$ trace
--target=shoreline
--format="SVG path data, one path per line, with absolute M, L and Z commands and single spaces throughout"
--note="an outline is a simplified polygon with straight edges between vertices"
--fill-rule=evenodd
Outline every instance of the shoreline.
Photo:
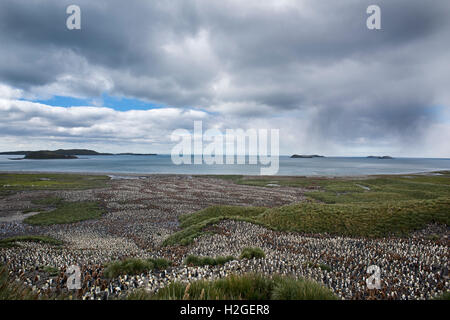
M 397 173 L 364 174 L 348 175 L 265 175 L 243 174 L 239 174 L 203 173 L 195 173 L 191 174 L 187 173 L 150 173 L 116 172 L 96 172 L 74 171 L 38 171 L 34 170 L 26 171 L 6 171 L 0 170 L 0 174 L 61 174 L 76 175 L 109 176 L 115 176 L 122 177 L 126 176 L 135 177 L 168 176 L 185 176 L 208 177 L 239 176 L 253 178 L 334 178 L 364 178 L 380 176 L 392 176 L 413 175 L 436 176 L 440 176 L 442 171 L 450 171 L 450 167 L 449 169 L 417 172 Z

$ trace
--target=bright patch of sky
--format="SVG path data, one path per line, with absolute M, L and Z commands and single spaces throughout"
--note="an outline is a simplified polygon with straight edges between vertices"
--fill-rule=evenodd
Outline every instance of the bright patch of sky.
M 54 96 L 49 99 L 36 99 L 32 100 L 20 99 L 22 100 L 34 102 L 44 104 L 50 106 L 68 107 L 85 106 L 98 106 L 110 108 L 118 111 L 139 110 L 146 110 L 162 108 L 167 107 L 166 105 L 160 104 L 151 103 L 143 100 L 132 98 L 113 96 L 104 93 L 101 97 L 92 99 L 72 97 L 68 96 Z

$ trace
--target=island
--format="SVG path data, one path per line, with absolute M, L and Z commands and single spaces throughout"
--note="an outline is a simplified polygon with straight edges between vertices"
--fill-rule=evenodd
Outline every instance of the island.
M 369 156 L 366 158 L 373 159 L 394 159 L 393 157 L 389 156 Z
M 317 155 L 301 155 L 295 154 L 290 157 L 291 158 L 322 158 L 325 156 Z
M 111 153 L 100 153 L 93 150 L 83 149 L 60 149 L 56 150 L 52 150 L 54 151 L 49 150 L 29 151 L 16 151 L 0 152 L 0 155 L 25 155 L 36 153 L 36 152 L 57 155 L 68 155 L 72 156 L 81 155 L 114 155 Z
M 115 155 L 125 155 L 140 156 L 154 156 L 158 154 L 154 153 L 150 153 L 146 154 L 138 153 L 119 153 Z
M 100 153 L 93 150 L 85 149 L 59 149 L 54 151 L 49 150 L 29 151 L 18 151 L 0 152 L 0 155 L 24 155 L 24 158 L 10 158 L 10 160 L 36 159 L 77 159 L 77 156 L 105 156 L 124 155 L 147 156 L 154 156 L 158 154 L 154 153 L 145 154 L 137 153 L 120 153 L 116 154 L 112 153 Z
M 37 151 L 35 152 L 31 152 L 25 155 L 23 159 L 31 159 L 35 160 L 44 159 L 78 159 L 78 157 L 74 155 L 61 154 L 57 153 L 42 151 Z

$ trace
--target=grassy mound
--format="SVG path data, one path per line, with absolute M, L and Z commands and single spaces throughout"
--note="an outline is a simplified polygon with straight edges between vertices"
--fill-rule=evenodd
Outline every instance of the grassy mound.
M 63 243 L 62 241 L 55 239 L 51 237 L 38 235 L 35 235 L 31 236 L 19 236 L 2 239 L 0 241 L 0 247 L 11 247 L 16 246 L 18 242 L 35 242 L 53 245 L 62 245 Z
M 348 236 L 382 237 L 391 235 L 404 236 L 415 230 L 420 229 L 431 223 L 439 223 L 448 225 L 450 221 L 450 198 L 432 200 L 418 200 L 390 201 L 379 203 L 326 204 L 318 203 L 301 203 L 268 210 L 261 215 L 257 217 L 257 221 L 273 229 L 281 231 L 292 231 L 308 233 L 325 233 Z
M 162 270 L 166 269 L 172 265 L 172 262 L 166 259 L 162 258 L 151 258 L 146 260 L 150 262 L 153 264 L 153 268 L 157 270 Z
M 248 274 L 239 276 L 233 275 L 212 281 L 197 281 L 187 284 L 175 282 L 161 289 L 156 294 L 150 294 L 141 290 L 137 290 L 129 295 L 127 299 L 134 300 L 144 300 L 148 299 L 163 300 L 256 300 L 283 299 L 306 300 L 333 300 L 337 298 L 330 290 L 317 283 L 309 280 L 278 276 L 271 278 L 258 274 Z
M 434 223 L 449 225 L 450 221 L 450 172 L 446 171 L 432 176 L 423 175 L 373 176 L 366 178 L 316 178 L 294 177 L 266 177 L 218 176 L 218 178 L 227 179 L 237 183 L 264 187 L 271 182 L 281 186 L 300 187 L 310 191 L 305 193 L 311 200 L 304 202 L 270 209 L 249 207 L 215 206 L 187 215 L 180 217 L 180 231 L 165 239 L 164 245 L 189 244 L 196 238 L 209 232 L 207 227 L 225 219 L 242 220 L 261 225 L 274 230 L 308 233 L 327 233 L 335 235 L 372 237 L 397 236 L 405 236 L 413 231 L 424 228 L 427 224 Z
M 50 205 L 55 205 L 56 209 L 51 211 L 41 212 L 39 214 L 29 217 L 24 220 L 25 223 L 33 225 L 41 225 L 64 224 L 77 222 L 85 220 L 100 218 L 103 213 L 103 210 L 97 202 L 56 202 L 53 198 L 49 200 Z
M 164 241 L 163 245 L 172 245 L 179 244 L 186 245 L 192 243 L 195 238 L 205 233 L 204 230 L 207 226 L 215 224 L 222 220 L 232 218 L 242 220 L 248 220 L 264 212 L 266 208 L 254 207 L 222 206 L 213 206 L 197 212 L 193 214 L 183 215 L 179 219 L 182 230 L 173 234 Z
M 106 267 L 104 273 L 107 278 L 114 278 L 120 275 L 135 275 L 144 273 L 150 271 L 154 269 L 161 270 L 165 269 L 171 265 L 172 263 L 169 261 L 161 258 L 157 259 L 149 259 L 145 260 L 134 258 L 129 258 L 122 260 L 109 263 Z
M 49 173 L 33 174 L 22 174 L 2 173 L 0 176 L 0 195 L 26 190 L 52 190 L 75 189 L 87 189 L 100 188 L 106 186 L 106 182 L 110 180 L 110 178 L 106 176 L 90 175 L 68 174 L 53 174 Z
M 445 292 L 435 298 L 435 300 L 450 300 L 450 291 L 445 291 Z
M 294 280 L 287 278 L 280 278 L 276 281 L 273 289 L 271 298 L 275 300 L 337 300 L 336 296 L 327 288 L 317 282 L 305 279 L 298 279 Z
M 213 266 L 222 265 L 230 261 L 235 260 L 236 260 L 236 258 L 232 256 L 223 257 L 221 256 L 213 258 L 211 257 L 201 257 L 192 255 L 188 255 L 185 260 L 184 263 L 189 266 L 203 266 L 208 265 Z
M 264 258 L 265 256 L 265 254 L 263 250 L 259 248 L 247 247 L 242 250 L 240 257 L 240 259 L 252 259 L 257 258 L 255 259 Z

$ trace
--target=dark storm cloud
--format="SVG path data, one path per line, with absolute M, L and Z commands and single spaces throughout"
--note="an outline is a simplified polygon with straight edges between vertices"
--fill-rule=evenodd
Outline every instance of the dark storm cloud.
M 414 0 L 276 1 L 91 1 L 8 0 L 0 2 L 0 82 L 31 96 L 69 95 L 97 99 L 103 92 L 137 98 L 176 107 L 196 107 L 217 112 L 224 122 L 240 123 L 247 121 L 242 118 L 264 120 L 268 123 L 278 116 L 306 121 L 312 140 L 328 139 L 340 142 L 361 140 L 406 141 L 423 136 L 435 120 L 428 110 L 433 105 L 449 105 L 447 89 L 450 82 L 448 68 L 450 2 Z M 66 7 L 71 4 L 80 5 L 82 15 L 82 31 L 70 31 L 65 28 Z M 376 2 L 382 8 L 382 31 L 371 31 L 366 28 L 366 7 Z M 55 121 L 64 127 L 63 114 L 49 115 L 49 121 Z M 99 120 L 91 114 L 86 126 Z M 305 127 L 292 127 L 290 134 Z M 67 127 L 71 129 L 70 118 Z

